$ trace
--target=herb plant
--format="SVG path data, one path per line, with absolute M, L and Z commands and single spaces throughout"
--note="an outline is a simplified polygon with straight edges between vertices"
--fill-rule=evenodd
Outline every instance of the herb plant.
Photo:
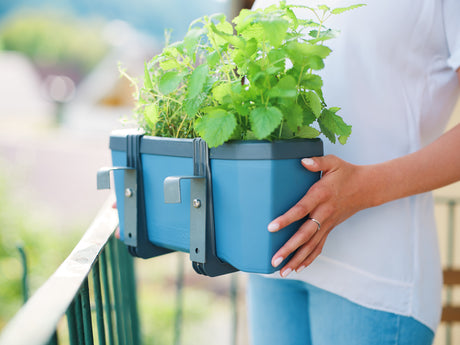
M 223 14 L 202 17 L 192 22 L 183 41 L 167 44 L 162 52 L 145 65 L 144 84 L 140 90 L 137 111 L 139 120 L 146 133 L 158 136 L 184 138 L 202 137 L 211 148 L 230 140 L 314 138 L 322 134 L 334 143 L 338 140 L 343 145 L 351 133 L 351 129 L 338 114 L 339 107 L 327 107 L 322 91 L 323 81 L 316 72 L 324 68 L 324 59 L 332 52 L 323 42 L 335 37 L 337 32 L 323 25 L 328 18 L 362 5 L 331 9 L 324 5 L 315 7 L 288 5 L 283 2 L 262 10 L 243 10 L 230 24 Z M 294 12 L 296 8 L 312 11 L 316 20 L 304 20 L 297 18 Z

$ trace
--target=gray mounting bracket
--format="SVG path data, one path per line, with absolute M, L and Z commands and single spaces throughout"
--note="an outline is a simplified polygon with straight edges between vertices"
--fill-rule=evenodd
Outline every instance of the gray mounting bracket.
M 206 188 L 207 182 L 205 176 L 169 176 L 164 181 L 164 199 L 165 203 L 181 203 L 181 190 L 180 181 L 183 179 L 191 179 L 190 219 L 190 260 L 195 262 L 202 263 L 206 263 L 206 221 L 207 199 L 207 192 Z
M 124 241 L 127 245 L 137 247 L 137 174 L 136 169 L 128 167 L 103 167 L 97 173 L 97 189 L 110 189 L 110 171 L 117 170 L 125 170 L 124 177 L 124 186 L 125 190 L 124 207 L 123 216 L 124 214 L 124 228 L 125 236 Z

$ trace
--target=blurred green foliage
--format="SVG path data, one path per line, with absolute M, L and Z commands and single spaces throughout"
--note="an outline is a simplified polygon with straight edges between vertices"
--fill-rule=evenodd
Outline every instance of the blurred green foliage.
M 83 75 L 89 72 L 103 57 L 109 49 L 108 43 L 103 38 L 104 21 L 100 20 L 84 18 L 78 18 L 67 13 L 54 11 L 24 11 L 15 12 L 0 25 L 0 49 L 20 52 L 29 57 L 38 67 L 47 68 L 51 67 L 72 69 L 77 75 Z
M 21 307 L 23 303 L 21 286 L 22 270 L 18 245 L 24 246 L 27 255 L 30 289 L 29 297 L 48 279 L 70 253 L 81 237 L 84 229 L 80 226 L 77 231 L 70 229 L 65 233 L 60 233 L 45 221 L 36 217 L 31 211 L 35 206 L 15 197 L 8 179 L 0 175 L 0 331 Z M 177 273 L 178 253 L 149 260 L 136 260 L 136 267 L 138 283 L 138 302 L 143 342 L 146 344 L 161 345 L 173 344 L 175 319 L 177 310 L 176 289 L 175 281 Z M 188 286 L 184 291 L 183 320 L 181 334 L 182 344 L 186 345 L 214 343 L 212 335 L 208 334 L 214 318 L 218 315 L 229 314 L 229 301 L 227 296 L 202 286 Z M 65 325 L 61 330 L 60 339 L 67 343 L 65 335 L 67 329 Z M 188 274 L 196 278 L 196 274 L 188 267 Z M 182 254 L 182 260 L 188 261 Z
M 136 272 L 138 280 L 138 305 L 141 322 L 142 338 L 144 344 L 161 345 L 167 345 L 174 344 L 176 315 L 177 311 L 177 288 L 176 283 L 178 267 L 178 260 L 183 260 L 185 264 L 185 283 L 183 288 L 182 323 L 180 338 L 182 345 L 209 344 L 219 344 L 223 338 L 215 339 L 215 333 L 220 333 L 215 327 L 222 327 L 220 319 L 224 318 L 226 322 L 225 326 L 230 326 L 230 303 L 228 294 L 218 290 L 223 287 L 227 288 L 226 277 L 209 278 L 197 276 L 189 263 L 187 255 L 182 253 L 174 253 L 148 260 L 136 260 Z
M 14 200 L 7 181 L 5 177 L 0 176 L 0 307 L 0 330 L 17 311 L 23 303 L 21 286 L 22 274 L 22 269 L 19 252 L 17 246 L 23 246 L 27 255 L 30 289 L 31 295 L 51 275 L 70 252 L 79 236 L 73 231 L 63 234 L 59 234 L 41 219 L 37 219 L 27 212 L 27 206 L 31 208 L 34 205 L 26 205 L 18 200 Z

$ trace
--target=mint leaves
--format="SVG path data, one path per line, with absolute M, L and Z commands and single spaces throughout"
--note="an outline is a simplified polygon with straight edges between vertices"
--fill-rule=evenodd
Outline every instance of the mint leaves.
M 326 27 L 324 23 L 330 16 L 340 14 L 362 5 L 331 9 L 323 5 L 316 8 L 286 5 L 283 0 L 279 5 L 262 10 L 242 10 L 231 25 L 222 14 L 199 18 L 192 23 L 183 41 L 167 45 L 162 52 L 145 65 L 144 86 L 140 91 L 138 105 L 141 125 L 149 134 L 161 136 L 190 138 L 200 136 L 213 148 L 229 140 L 312 138 L 322 134 L 332 142 L 344 144 L 351 133 L 351 129 L 338 114 L 339 107 L 327 107 L 322 90 L 323 82 L 317 72 L 325 67 L 325 60 L 332 51 L 323 43 L 337 36 L 337 31 Z M 302 21 L 296 17 L 293 10 L 299 7 L 312 11 L 316 20 Z

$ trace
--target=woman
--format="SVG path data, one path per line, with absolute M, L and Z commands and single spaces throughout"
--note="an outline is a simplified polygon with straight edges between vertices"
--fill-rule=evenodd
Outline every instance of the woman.
M 329 46 L 334 50 L 327 59 L 323 76 L 325 97 L 329 104 L 341 106 L 341 116 L 353 126 L 353 133 L 345 146 L 325 144 L 325 152 L 332 155 L 301 160 L 307 170 L 323 172 L 322 179 L 290 210 L 269 224 L 268 230 L 274 232 L 307 215 L 310 217 L 299 230 L 273 257 L 272 265 L 276 267 L 293 252 L 292 258 L 281 268 L 280 277 L 250 276 L 248 301 L 252 343 L 256 345 L 333 344 L 411 344 L 418 345 L 431 344 L 440 318 L 442 281 L 431 193 L 426 192 L 460 180 L 460 125 L 442 134 L 460 91 L 460 0 L 371 0 L 364 7 L 331 18 L 326 25 L 340 29 L 341 33 Z M 321 1 L 331 7 L 346 7 L 349 1 Z M 253 7 L 265 7 L 278 1 L 258 0 Z M 289 2 L 312 6 L 312 1 Z M 299 11 L 298 16 L 309 17 L 308 11 Z

